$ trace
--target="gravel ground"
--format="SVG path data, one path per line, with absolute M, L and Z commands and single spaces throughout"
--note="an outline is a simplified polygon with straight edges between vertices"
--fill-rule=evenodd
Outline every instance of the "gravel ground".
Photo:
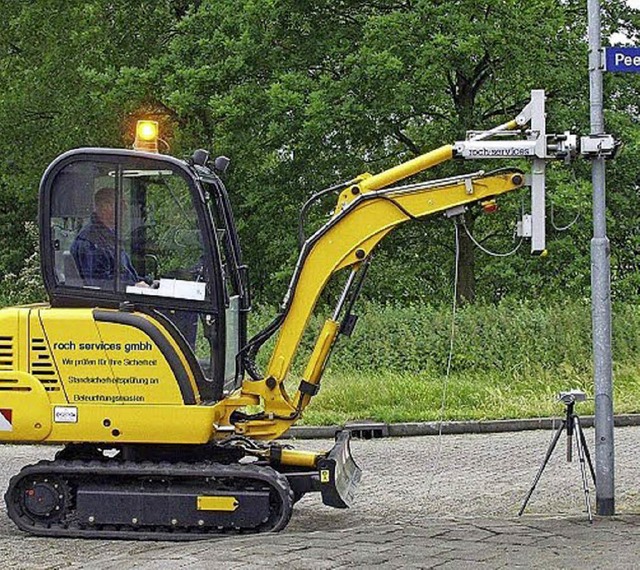
M 582 567 L 609 566 L 634 568 L 640 552 L 635 545 L 640 529 L 637 462 L 640 449 L 640 427 L 616 428 L 616 517 L 587 522 L 579 462 L 566 463 L 564 437 L 560 441 L 522 519 L 516 515 L 543 458 L 553 432 L 548 431 L 393 438 L 353 441 L 352 452 L 364 473 L 355 506 L 345 511 L 324 507 L 317 495 L 308 495 L 297 504 L 290 524 L 282 534 L 217 538 L 192 544 L 31 538 L 16 529 L 8 519 L 3 504 L 0 508 L 0 557 L 9 568 L 209 568 L 214 564 L 221 568 L 270 566 L 296 568 L 370 567 L 375 564 L 385 567 L 468 568 L 471 561 L 474 567 Z M 0 446 L 0 488 L 6 488 L 9 477 L 23 465 L 54 455 L 53 447 Z M 300 448 L 326 449 L 332 445 L 327 440 L 297 441 Z M 585 430 L 593 454 L 593 430 Z M 595 512 L 595 492 L 592 488 L 591 503 Z

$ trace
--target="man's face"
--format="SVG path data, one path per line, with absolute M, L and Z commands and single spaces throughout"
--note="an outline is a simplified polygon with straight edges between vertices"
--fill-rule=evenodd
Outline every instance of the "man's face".
M 114 229 L 115 225 L 115 201 L 108 200 L 101 203 L 97 211 L 98 216 L 101 222 L 110 229 Z

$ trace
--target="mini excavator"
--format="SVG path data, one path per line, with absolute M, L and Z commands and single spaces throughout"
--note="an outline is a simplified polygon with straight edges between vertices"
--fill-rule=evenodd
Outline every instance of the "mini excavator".
M 22 531 L 45 536 L 171 540 L 197 539 L 221 533 L 279 531 L 288 524 L 294 503 L 307 493 L 319 492 L 325 505 L 345 509 L 351 502 L 361 473 L 350 452 L 348 430 L 339 433 L 332 449 L 319 453 L 295 449 L 277 440 L 298 420 L 319 389 L 322 374 L 338 335 L 350 335 L 357 319 L 351 311 L 376 245 L 399 224 L 439 214 L 454 217 L 526 185 L 532 188 L 532 212 L 519 223 L 522 235 L 531 238 L 533 254 L 544 252 L 544 169 L 547 161 L 573 155 L 577 143 L 572 135 L 548 135 L 545 130 L 544 91 L 534 90 L 529 103 L 516 118 L 489 131 L 469 133 L 465 141 L 444 146 L 375 175 L 363 174 L 328 190 L 338 193 L 336 207 L 325 224 L 304 241 L 279 314 L 264 330 L 247 340 L 247 317 L 250 307 L 248 279 L 227 192 L 220 176 L 229 160 L 199 149 L 186 161 L 158 153 L 157 122 L 140 122 L 133 150 L 82 148 L 61 154 L 45 171 L 40 186 L 41 265 L 49 303 L 0 309 L 0 442 L 61 445 L 54 459 L 28 465 L 12 478 L 5 496 L 7 514 Z M 332 316 L 323 324 L 295 394 L 289 394 L 284 383 L 318 299 L 331 276 L 342 271 L 345 284 Z M 534 164 L 530 174 L 512 168 L 397 186 L 399 181 L 453 158 L 527 159 Z M 254 362 L 260 346 L 277 333 L 274 349 L 264 373 Z

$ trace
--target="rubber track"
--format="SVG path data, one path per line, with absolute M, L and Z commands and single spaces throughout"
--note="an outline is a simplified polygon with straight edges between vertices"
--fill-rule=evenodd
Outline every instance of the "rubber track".
M 228 465 L 211 462 L 191 463 L 172 463 L 60 460 L 49 461 L 45 460 L 24 468 L 11 479 L 5 497 L 8 515 L 21 530 L 40 536 L 59 537 L 144 540 L 203 540 L 213 535 L 266 532 L 282 530 L 288 523 L 293 509 L 293 493 L 285 476 L 268 467 L 263 466 L 234 464 Z M 98 525 L 89 528 L 85 525 L 80 526 L 75 519 L 73 511 L 67 514 L 64 520 L 57 524 L 45 523 L 34 524 L 29 517 L 22 514 L 17 497 L 11 496 L 18 492 L 20 480 L 32 476 L 55 476 L 67 482 L 72 489 L 78 484 L 96 482 L 108 477 L 112 483 L 118 478 L 136 480 L 141 477 L 172 479 L 176 482 L 183 478 L 191 482 L 200 478 L 222 478 L 242 484 L 266 484 L 276 496 L 278 501 L 268 520 L 260 526 L 246 529 L 207 527 L 180 528 L 175 530 L 164 527 L 157 530 L 147 527 L 138 528 L 131 525 L 103 528 Z M 212 491 L 211 483 L 207 482 L 206 491 Z M 75 496 L 70 502 L 75 505 Z

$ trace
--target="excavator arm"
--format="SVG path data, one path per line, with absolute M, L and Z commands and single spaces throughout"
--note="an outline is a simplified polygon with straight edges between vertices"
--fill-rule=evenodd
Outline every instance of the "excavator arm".
M 365 173 L 341 186 L 335 210 L 329 221 L 304 242 L 283 306 L 283 311 L 269 327 L 249 342 L 248 353 L 260 346 L 264 340 L 279 330 L 275 346 L 265 373 L 257 374 L 253 366 L 248 366 L 251 378 L 245 379 L 240 389 L 220 403 L 218 426 L 257 439 L 275 439 L 284 433 L 298 418 L 318 389 L 322 374 L 333 346 L 340 332 L 347 332 L 351 326 L 348 309 L 346 322 L 339 322 L 345 303 L 352 303 L 351 287 L 358 289 L 358 272 L 367 267 L 372 250 L 392 230 L 403 223 L 441 213 L 453 216 L 463 213 L 468 206 L 486 201 L 526 185 L 531 187 L 531 215 L 520 225 L 529 228 L 522 237 L 530 237 L 533 255 L 545 252 L 545 167 L 548 160 L 572 158 L 576 149 L 575 136 L 565 133 L 561 135 L 546 134 L 545 98 L 543 90 L 532 90 L 530 101 L 516 118 L 487 131 L 469 132 L 465 141 L 443 146 L 375 175 Z M 305 330 L 321 293 L 332 276 L 343 269 L 351 270 L 344 292 L 332 317 L 327 319 L 318 337 L 296 392 L 290 396 L 285 387 L 285 381 Z M 526 176 L 521 170 L 505 169 L 487 174 L 481 171 L 457 177 L 399 186 L 392 185 L 453 158 L 472 159 L 524 159 L 530 161 L 532 169 Z M 261 411 L 255 415 L 241 411 L 248 406 L 259 406 Z
M 525 179 L 523 171 L 510 169 L 487 175 L 481 172 L 462 176 L 405 186 L 376 189 L 376 177 L 368 176 L 348 187 L 341 195 L 334 215 L 326 224 L 307 240 L 302 248 L 289 290 L 277 341 L 263 380 L 244 380 L 240 398 L 246 406 L 246 396 L 257 398 L 265 410 L 259 417 L 235 424 L 244 434 L 257 438 L 276 438 L 296 421 L 318 389 L 322 374 L 332 348 L 341 329 L 339 318 L 346 290 L 332 318 L 327 319 L 319 335 L 305 369 L 299 388 L 293 396 L 289 396 L 284 384 L 301 339 L 321 293 L 332 276 L 343 269 L 351 269 L 351 274 L 347 281 L 347 289 L 355 280 L 355 275 L 367 261 L 374 248 L 388 233 L 405 222 L 422 219 L 438 213 L 461 214 L 468 205 L 489 200 L 523 186 Z M 442 157 L 443 152 L 440 148 L 436 153 Z M 226 404 L 233 404 L 233 396 Z

